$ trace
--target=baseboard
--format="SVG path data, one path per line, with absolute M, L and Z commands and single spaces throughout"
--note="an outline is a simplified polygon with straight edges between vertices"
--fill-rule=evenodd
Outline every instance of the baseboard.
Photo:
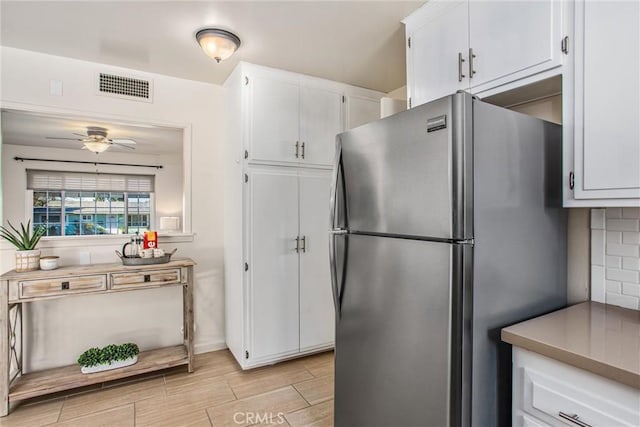
M 195 354 L 199 354 L 226 349 L 227 347 L 226 343 L 223 339 L 218 341 L 204 343 L 194 344 L 194 350 Z

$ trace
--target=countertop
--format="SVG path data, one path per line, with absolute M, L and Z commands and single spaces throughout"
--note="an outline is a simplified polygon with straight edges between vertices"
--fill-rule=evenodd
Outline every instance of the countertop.
M 640 311 L 637 311 L 595 302 L 585 302 L 502 329 L 501 334 L 502 340 L 513 345 L 526 349 L 633 387 L 640 390 Z

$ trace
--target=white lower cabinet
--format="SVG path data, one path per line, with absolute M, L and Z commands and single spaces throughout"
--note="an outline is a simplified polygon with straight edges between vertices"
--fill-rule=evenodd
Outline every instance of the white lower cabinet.
M 513 353 L 513 426 L 577 426 L 581 427 L 594 426 L 640 426 L 640 390 L 622 384 L 546 357 L 514 346 Z
M 266 358 L 298 351 L 299 346 L 298 273 L 298 262 L 299 256 L 296 250 L 296 239 L 298 235 L 298 177 L 295 171 L 264 170 L 259 169 L 249 171 L 248 191 L 248 235 L 249 239 L 247 259 L 248 267 L 248 297 L 246 309 L 249 316 L 250 357 L 254 359 Z
M 330 185 L 330 176 L 326 173 L 304 171 L 299 174 L 300 234 L 305 237 L 304 249 L 299 258 L 300 280 L 299 292 L 300 304 L 300 347 L 302 351 L 324 346 L 330 346 L 334 341 L 334 310 L 330 282 L 330 277 L 328 229 L 328 216 L 327 203 L 329 199 Z
M 272 363 L 302 354 L 333 347 L 334 337 L 334 313 L 330 284 L 328 250 L 328 205 L 331 174 L 329 170 L 312 170 L 263 166 L 250 168 L 246 171 L 245 226 L 246 244 L 244 248 L 245 266 L 244 283 L 245 289 L 239 301 L 242 306 L 240 310 L 230 310 L 237 318 L 226 318 L 237 326 L 227 329 L 227 334 L 242 334 L 242 337 L 227 337 L 229 342 L 242 344 L 242 350 L 235 347 L 232 351 L 244 369 Z

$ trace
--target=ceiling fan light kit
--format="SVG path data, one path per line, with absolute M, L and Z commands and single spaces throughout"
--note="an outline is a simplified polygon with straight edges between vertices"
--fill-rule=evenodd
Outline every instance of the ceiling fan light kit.
M 110 144 L 109 142 L 103 141 L 87 141 L 85 142 L 84 143 L 84 147 L 91 151 L 95 153 L 101 153 L 105 151 L 109 148 Z
M 86 128 L 86 135 L 74 133 L 76 135 L 84 137 L 80 139 L 74 138 L 46 137 L 48 139 L 73 140 L 82 142 L 85 148 L 95 153 L 101 153 L 107 150 L 111 145 L 115 145 L 132 150 L 136 148 L 133 147 L 137 142 L 131 139 L 115 138 L 108 138 L 108 129 L 96 126 L 90 126 Z
M 206 28 L 198 31 L 195 36 L 202 49 L 203 49 L 206 55 L 216 60 L 218 63 L 228 58 L 240 47 L 241 43 L 240 38 L 234 34 L 228 31 L 216 28 Z

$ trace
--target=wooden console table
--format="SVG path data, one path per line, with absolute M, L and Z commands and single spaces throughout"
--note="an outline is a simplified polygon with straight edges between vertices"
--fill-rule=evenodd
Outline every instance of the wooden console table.
M 0 394 L 2 401 L 0 416 L 6 416 L 9 411 L 9 402 L 17 401 L 47 394 L 182 365 L 187 365 L 189 373 L 194 370 L 193 336 L 193 271 L 194 261 L 184 258 L 162 264 L 139 266 L 124 266 L 120 263 L 62 267 L 55 270 L 20 273 L 10 271 L 0 276 Z M 183 317 L 184 343 L 180 345 L 140 352 L 137 364 L 118 369 L 91 374 L 81 374 L 79 365 L 75 365 L 24 373 L 23 332 L 22 304 L 46 299 L 63 298 L 75 295 L 104 294 L 157 288 L 166 286 L 183 286 Z

